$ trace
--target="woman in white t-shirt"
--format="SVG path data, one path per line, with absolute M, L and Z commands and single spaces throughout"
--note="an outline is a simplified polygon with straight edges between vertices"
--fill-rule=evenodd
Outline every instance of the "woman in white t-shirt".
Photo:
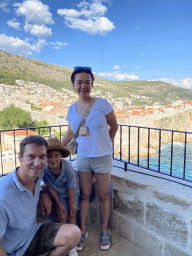
M 110 204 L 109 189 L 112 166 L 112 141 L 113 141 L 118 128 L 116 117 L 112 107 L 107 100 L 100 98 L 92 98 L 90 94 L 93 86 L 94 77 L 90 67 L 75 67 L 71 77 L 72 84 L 74 89 L 79 96 L 78 101 L 71 105 L 68 110 L 67 121 L 69 122 L 68 129 L 61 141 L 63 146 L 66 146 L 73 138 L 78 129 L 83 116 L 84 116 L 86 110 L 94 99 L 95 101 L 86 120 L 85 125 L 87 128 L 87 133 L 84 137 L 79 135 L 76 139 L 78 145 L 77 150 L 76 167 L 79 171 L 80 187 L 82 195 L 80 205 L 80 210 L 81 230 L 82 232 L 80 241 L 76 249 L 81 250 L 85 247 L 85 238 L 87 237 L 86 226 L 86 220 L 89 207 L 89 199 L 91 192 L 93 178 L 95 175 L 97 192 L 100 200 L 100 204 L 102 219 L 102 229 L 100 241 L 100 248 L 104 250 L 108 249 L 112 243 L 111 235 L 108 226 L 110 211 Z

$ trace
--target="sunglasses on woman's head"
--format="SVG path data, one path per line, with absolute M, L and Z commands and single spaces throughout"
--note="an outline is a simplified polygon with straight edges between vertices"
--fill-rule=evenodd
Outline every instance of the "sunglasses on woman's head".
M 74 67 L 74 71 L 85 71 L 86 72 L 87 71 L 92 72 L 91 68 L 89 67 L 84 67 L 76 66 L 78 67 Z

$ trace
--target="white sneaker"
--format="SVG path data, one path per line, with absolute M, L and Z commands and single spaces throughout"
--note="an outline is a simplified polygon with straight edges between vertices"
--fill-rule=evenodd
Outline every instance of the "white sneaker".
M 68 254 L 68 256 L 78 256 L 78 254 L 76 250 L 76 248 L 73 248 Z

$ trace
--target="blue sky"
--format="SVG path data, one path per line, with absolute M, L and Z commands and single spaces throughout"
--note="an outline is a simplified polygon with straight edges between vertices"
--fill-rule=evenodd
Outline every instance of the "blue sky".
M 2 0 L 0 3 L 0 49 L 12 53 L 72 68 L 75 66 L 88 66 L 92 67 L 94 73 L 106 79 L 117 80 L 163 80 L 182 87 L 192 89 L 192 4 L 191 0 L 103 0 L 75 0 L 71 1 L 67 0 L 27 0 L 23 1 L 19 0 Z

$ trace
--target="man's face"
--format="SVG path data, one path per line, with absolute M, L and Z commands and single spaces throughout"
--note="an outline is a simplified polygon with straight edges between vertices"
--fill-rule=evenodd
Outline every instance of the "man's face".
M 47 162 L 46 147 L 43 145 L 28 144 L 25 146 L 25 150 L 23 156 L 19 155 L 20 167 L 22 175 L 23 175 L 28 179 L 36 180 L 44 169 Z

